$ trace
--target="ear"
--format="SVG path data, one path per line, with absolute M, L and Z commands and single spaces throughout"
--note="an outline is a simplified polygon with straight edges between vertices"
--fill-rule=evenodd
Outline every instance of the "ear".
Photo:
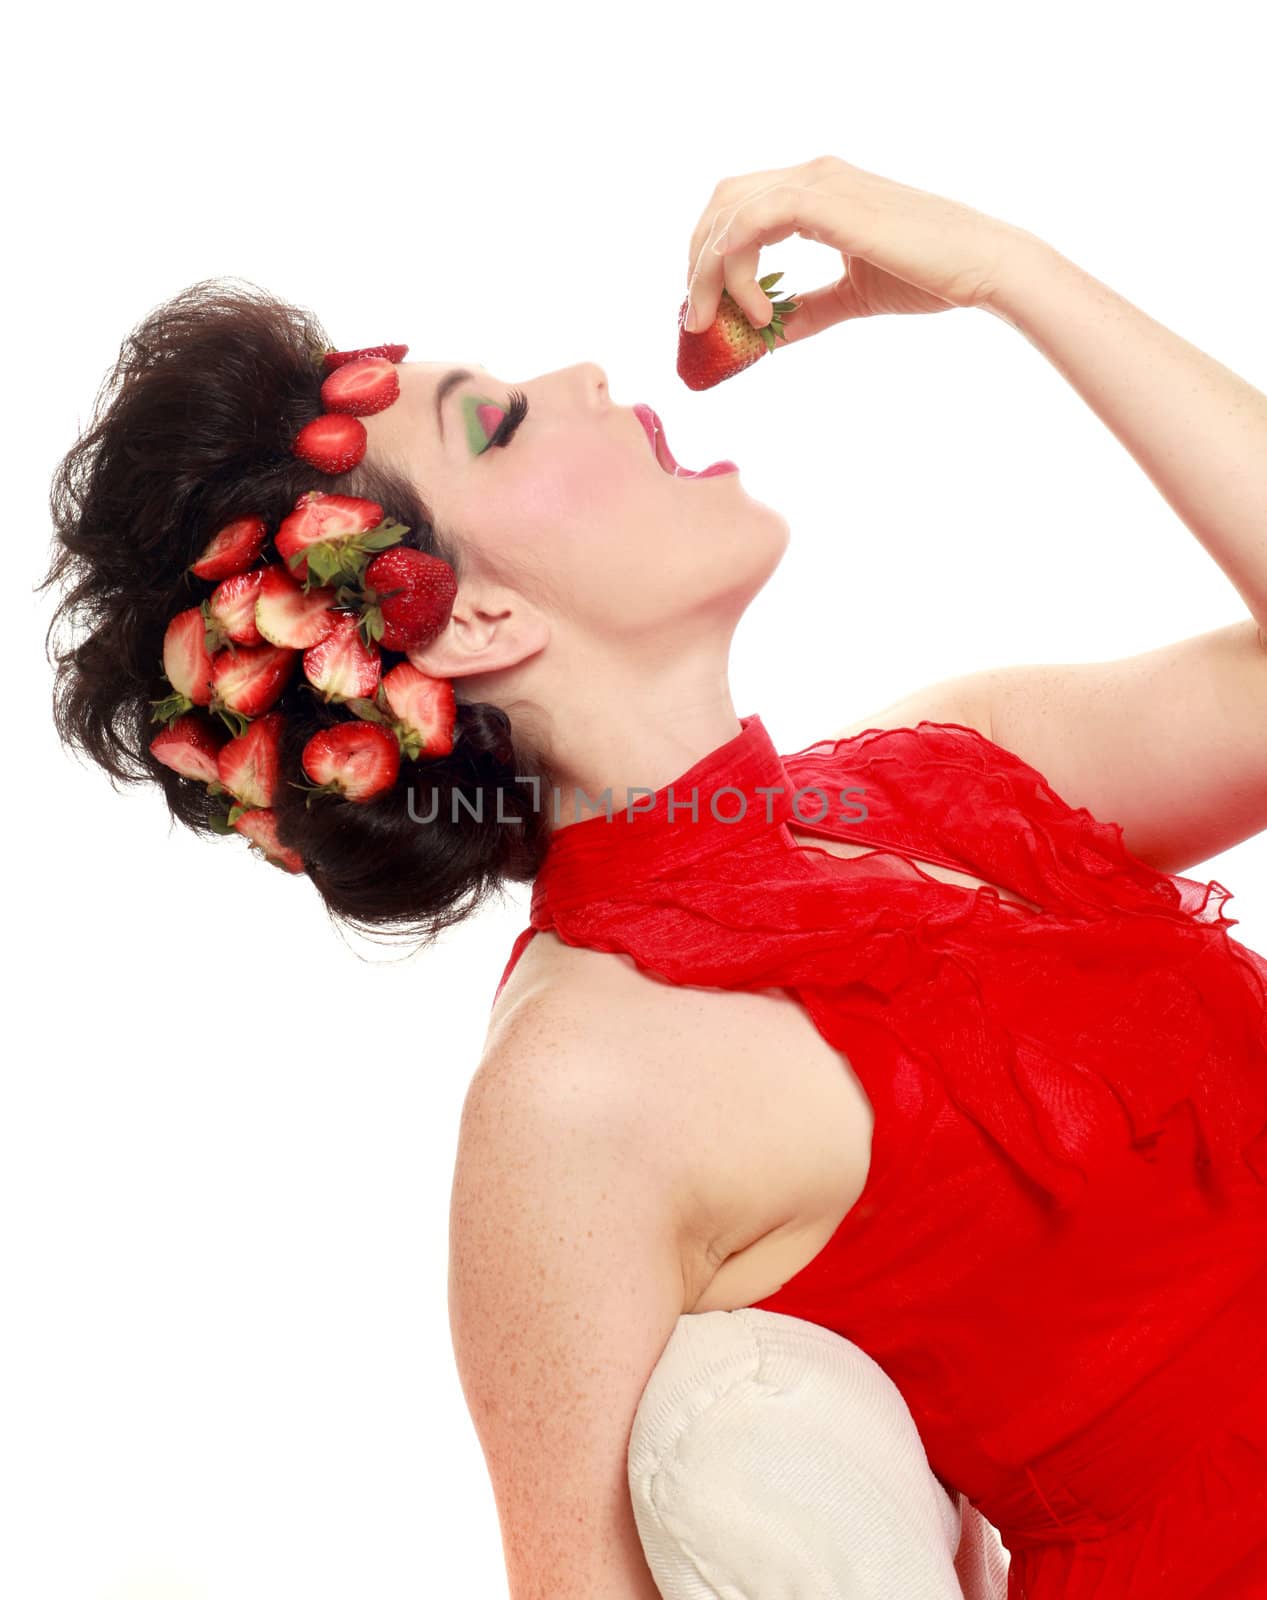
M 513 591 L 473 586 L 459 589 L 447 624 L 431 642 L 406 652 L 411 663 L 431 676 L 454 679 L 505 670 L 538 653 L 550 638 L 546 620 Z

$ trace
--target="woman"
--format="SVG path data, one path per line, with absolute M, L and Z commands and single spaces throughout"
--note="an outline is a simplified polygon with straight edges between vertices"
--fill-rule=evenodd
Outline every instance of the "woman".
M 1010 1551 L 1009 1593 L 1031 1597 L 1242 1595 L 1267 1578 L 1267 962 L 1228 936 L 1224 888 L 1177 874 L 1267 826 L 1267 572 L 1261 541 L 1267 400 L 1023 231 L 826 157 L 720 184 L 691 239 L 693 336 L 705 336 L 726 288 L 755 324 L 772 317 L 756 272 L 759 247 L 796 231 L 841 251 L 848 272 L 785 319 L 789 341 L 854 316 L 978 306 L 1006 319 L 1057 365 L 1142 464 L 1243 596 L 1246 621 L 1125 662 L 982 673 L 932 686 L 792 756 L 779 757 L 759 717 L 736 718 L 725 680 L 732 631 L 785 549 L 786 525 L 727 472 L 686 479 L 662 468 L 639 413 L 613 405 L 596 367 L 547 374 L 508 396 L 491 374 L 343 352 L 380 386 L 349 455 L 303 436 L 348 399 L 312 361 L 326 343 L 310 319 L 262 298 L 200 286 L 153 315 L 123 350 L 113 400 L 63 464 L 55 491 L 67 611 L 88 617 L 89 637 L 60 663 L 58 726 L 121 777 L 158 779 L 175 814 L 198 827 L 225 826 L 223 746 L 182 745 L 183 771 L 153 752 L 152 706 L 189 715 L 179 650 L 154 674 L 171 621 L 207 596 L 187 575 L 214 535 L 257 514 L 284 556 L 282 527 L 312 490 L 367 500 L 386 517 L 364 532 L 442 559 L 456 579 L 442 620 L 403 651 L 427 698 L 421 761 L 405 756 L 409 714 L 356 679 L 351 625 L 338 672 L 291 679 L 269 707 L 283 782 L 270 786 L 263 842 L 277 861 L 306 869 L 331 912 L 361 925 L 429 933 L 467 913 L 502 881 L 532 881 L 532 922 L 512 948 L 464 1112 L 454 1188 L 450 1304 L 458 1364 L 497 1495 L 513 1597 L 671 1593 L 943 1593 L 971 1583 L 957 1517 L 988 1517 Z M 330 731 L 356 721 L 396 740 L 399 767 L 365 778 L 364 745 L 335 760 Z M 345 607 L 365 597 L 367 547 L 338 572 Z M 863 1502 L 883 1509 L 885 1561 L 869 1560 Z M 908 1570 L 893 1519 L 909 1507 L 922 1530 Z M 286 638 L 313 618 L 287 590 Z M 732 1475 L 711 1500 L 700 1486 L 721 1463 Z

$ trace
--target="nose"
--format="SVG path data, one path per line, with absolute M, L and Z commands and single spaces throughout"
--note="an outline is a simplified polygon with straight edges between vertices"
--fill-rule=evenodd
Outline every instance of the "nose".
M 595 363 L 585 362 L 542 375 L 529 386 L 532 393 L 538 385 L 543 394 L 554 397 L 560 410 L 572 409 L 585 410 L 592 408 L 599 411 L 611 408 L 607 377 L 603 368 Z
M 582 364 L 581 371 L 585 380 L 592 388 L 597 395 L 602 405 L 606 407 L 611 404 L 606 373 L 602 367 L 593 362 Z

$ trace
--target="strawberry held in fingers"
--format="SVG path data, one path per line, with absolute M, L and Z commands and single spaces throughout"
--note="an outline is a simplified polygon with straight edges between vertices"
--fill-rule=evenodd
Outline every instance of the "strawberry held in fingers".
M 305 745 L 301 758 L 303 769 L 316 787 L 308 796 L 309 807 L 318 793 L 333 793 L 355 802 L 366 802 L 394 785 L 399 770 L 400 752 L 395 734 L 379 724 L 357 720 L 338 723 L 314 735 Z
M 755 328 L 737 303 L 723 288 L 716 316 L 709 327 L 698 333 L 686 332 L 684 322 L 689 300 L 684 301 L 679 313 L 679 332 L 677 372 L 690 389 L 698 391 L 710 388 L 744 370 L 774 348 L 779 339 L 786 340 L 782 319 L 799 308 L 799 302 L 791 299 L 775 301 L 771 320 L 765 327 Z M 783 273 L 778 271 L 759 280 L 760 287 L 773 300 L 772 289 Z
M 375 557 L 366 568 L 363 583 L 362 631 L 367 640 L 380 643 L 385 648 L 400 652 L 427 644 L 449 620 L 457 590 L 456 576 L 449 563 L 435 556 L 409 547 L 398 546 Z

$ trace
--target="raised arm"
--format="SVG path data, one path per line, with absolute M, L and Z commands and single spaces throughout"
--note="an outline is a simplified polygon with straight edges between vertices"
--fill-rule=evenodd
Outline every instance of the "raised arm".
M 459 1377 L 488 1466 L 499 1516 L 511 1600 L 660 1600 L 635 1525 L 627 1477 L 627 1449 L 638 1400 L 686 1305 L 689 1286 L 672 1143 L 639 1100 L 637 1078 L 547 1027 L 509 1028 L 472 1082 L 462 1117 L 451 1209 L 449 1312 Z
M 1040 238 L 1029 234 L 1014 246 L 981 308 L 1016 327 L 1070 385 L 1127 450 L 1180 519 L 1227 576 L 1259 630 L 1267 632 L 1267 442 L 1267 396 L 1248 381 L 1153 318 Z

